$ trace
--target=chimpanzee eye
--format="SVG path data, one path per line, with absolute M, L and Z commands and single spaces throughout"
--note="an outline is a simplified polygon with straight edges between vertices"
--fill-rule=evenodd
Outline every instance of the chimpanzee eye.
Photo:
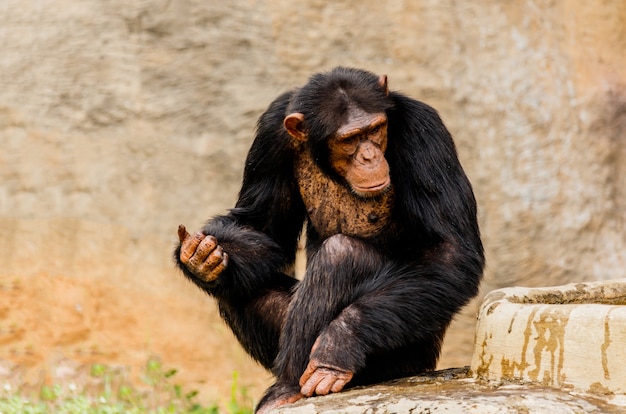
M 340 142 L 341 146 L 345 152 L 346 153 L 350 155 L 356 152 L 359 140 L 359 136 L 357 135 L 352 135 L 341 140 Z
M 382 130 L 383 126 L 381 125 L 380 125 L 371 130 L 369 134 L 369 139 L 376 144 L 380 145 L 383 139 L 382 134 Z

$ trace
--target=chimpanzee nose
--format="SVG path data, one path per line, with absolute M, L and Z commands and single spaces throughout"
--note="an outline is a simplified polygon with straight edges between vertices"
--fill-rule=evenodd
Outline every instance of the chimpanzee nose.
M 379 158 L 378 153 L 374 147 L 370 144 L 365 143 L 361 145 L 358 154 L 356 161 L 360 164 L 366 166 L 369 164 L 377 164 L 376 162 Z

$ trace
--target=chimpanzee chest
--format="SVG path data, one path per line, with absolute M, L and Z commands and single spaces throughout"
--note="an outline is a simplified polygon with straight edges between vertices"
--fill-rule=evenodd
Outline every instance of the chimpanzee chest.
M 393 202 L 393 188 L 378 197 L 366 198 L 359 197 L 352 193 L 350 189 L 330 178 L 315 164 L 307 154 L 297 162 L 296 173 L 300 191 L 311 224 L 323 239 L 339 233 L 351 236 L 366 238 L 377 236 L 390 225 Z

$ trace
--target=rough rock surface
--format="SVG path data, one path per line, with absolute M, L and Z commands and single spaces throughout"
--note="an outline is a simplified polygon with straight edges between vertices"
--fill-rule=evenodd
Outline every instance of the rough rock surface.
M 180 370 L 183 380 L 202 390 L 205 399 L 227 394 L 232 369 L 244 372 L 242 380 L 256 397 L 269 382 L 269 375 L 249 361 L 217 318 L 214 305 L 172 269 L 170 254 L 179 222 L 195 229 L 213 214 L 224 212 L 234 202 L 256 118 L 276 95 L 305 81 L 309 74 L 341 64 L 389 74 L 390 86 L 437 107 L 457 141 L 460 157 L 476 189 L 488 262 L 484 290 L 518 284 L 533 286 L 624 277 L 626 240 L 626 2 L 610 0 L 592 2 L 552 1 L 511 2 L 399 1 L 350 0 L 336 1 L 241 0 L 230 2 L 195 0 L 45 0 L 37 1 L 3 0 L 0 9 L 0 356 L 34 369 L 44 367 L 58 354 L 75 360 L 140 365 L 153 353 Z M 471 305 L 451 328 L 441 366 L 462 366 L 470 362 L 476 305 Z
M 537 414 L 546 413 L 557 414 L 624 413 L 624 396 L 602 396 L 587 394 L 575 394 L 553 389 L 523 383 L 503 383 L 480 381 L 467 375 L 467 369 L 452 369 L 432 373 L 427 375 L 398 380 L 383 384 L 360 388 L 327 396 L 301 400 L 294 404 L 283 406 L 273 412 L 277 414 L 365 414 L 410 413 L 430 414 L 440 412 L 452 414 Z
M 626 392 L 626 372 L 623 368 L 623 362 L 626 358 L 626 279 L 599 282 L 577 283 L 554 287 L 532 288 L 507 288 L 490 292 L 481 305 L 477 324 L 475 345 L 471 367 L 473 372 L 482 379 L 531 382 L 568 390 L 625 396 Z

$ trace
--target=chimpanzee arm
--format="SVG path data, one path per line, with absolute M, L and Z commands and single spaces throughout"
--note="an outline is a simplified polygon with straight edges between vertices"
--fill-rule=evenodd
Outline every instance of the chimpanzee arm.
M 185 275 L 202 289 L 216 298 L 221 314 L 245 349 L 264 366 L 269 369 L 275 357 L 280 330 L 296 279 L 286 275 L 280 271 L 285 265 L 286 260 L 279 246 L 266 235 L 247 226 L 241 226 L 230 217 L 215 217 L 201 231 L 190 236 L 182 225 L 179 229 L 181 244 L 176 251 L 175 256 Z
M 293 286 L 298 282 L 285 274 L 293 265 L 298 238 L 304 219 L 304 210 L 293 174 L 293 155 L 286 132 L 281 128 L 289 94 L 285 94 L 277 99 L 260 119 L 255 140 L 247 157 L 242 186 L 236 206 L 227 215 L 215 217 L 206 224 L 200 233 L 214 237 L 227 258 L 227 265 L 220 263 L 218 276 L 208 278 L 194 272 L 194 268 L 181 261 L 181 245 L 175 250 L 175 259 L 186 276 L 202 289 L 217 299 L 221 314 L 246 350 L 267 368 L 271 368 L 276 352 L 278 340 Z

